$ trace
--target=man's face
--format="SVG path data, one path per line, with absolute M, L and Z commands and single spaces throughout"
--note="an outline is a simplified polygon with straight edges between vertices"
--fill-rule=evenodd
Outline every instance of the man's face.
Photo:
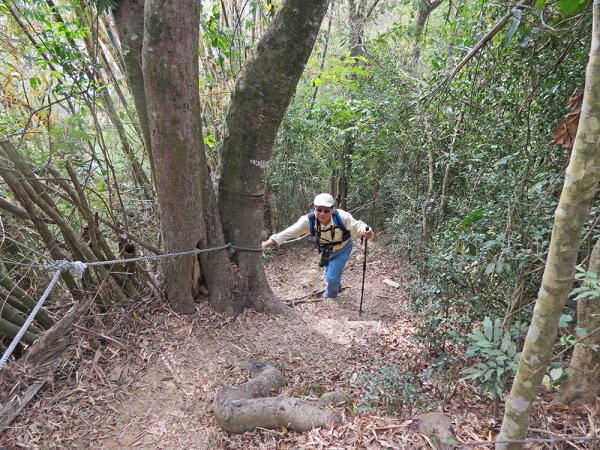
M 333 208 L 324 207 L 322 206 L 317 206 L 319 207 L 315 207 L 315 211 L 317 219 L 323 224 L 327 225 L 330 222 Z

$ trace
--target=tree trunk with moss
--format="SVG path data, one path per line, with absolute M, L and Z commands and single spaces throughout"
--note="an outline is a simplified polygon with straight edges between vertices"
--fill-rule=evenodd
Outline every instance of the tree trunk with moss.
M 600 113 L 600 0 L 594 0 L 592 42 L 586 77 L 586 84 L 580 121 L 562 192 L 556 212 L 546 267 L 516 376 L 508 399 L 498 441 L 525 439 L 532 406 L 549 362 L 557 334 L 559 320 L 567 297 L 573 285 L 576 260 L 579 248 L 580 237 L 591 201 L 595 194 L 600 180 L 600 128 L 597 121 Z M 522 444 L 497 443 L 495 449 L 521 449 Z
M 198 86 L 199 82 L 198 60 L 200 8 L 198 2 L 188 0 L 176 3 L 159 0 L 148 0 L 145 4 L 144 18 L 143 71 L 153 156 L 156 167 L 156 188 L 160 211 L 161 229 L 166 253 L 187 251 L 210 244 L 223 244 L 222 236 L 219 242 L 211 242 L 207 238 L 205 222 L 211 212 L 204 209 L 203 189 L 210 185 L 205 157 L 201 128 L 201 117 Z M 195 311 L 192 293 L 195 256 L 190 255 L 173 259 L 165 259 L 163 263 L 167 294 L 172 307 L 178 312 L 191 313 Z M 219 311 L 235 314 L 233 303 L 233 277 L 226 251 L 217 251 L 210 254 L 211 263 L 203 266 L 209 288 L 211 304 Z
M 227 115 L 228 134 L 223 144 L 221 177 L 219 185 L 219 209 L 226 241 L 243 246 L 256 247 L 261 240 L 265 191 L 265 170 L 270 157 L 278 129 L 311 52 L 327 7 L 327 0 L 291 0 L 283 3 L 266 33 L 260 41 L 254 55 L 239 75 Z M 261 311 L 282 312 L 286 309 L 282 304 L 275 302 L 264 272 L 261 254 L 256 252 L 239 252 L 236 256 L 240 271 L 244 304 Z
M 567 378 L 552 403 L 560 403 L 572 406 L 580 406 L 584 404 L 594 404 L 600 391 L 600 340 L 600 303 L 598 298 L 585 297 L 578 300 L 577 309 L 577 330 L 576 335 L 578 342 L 575 346 L 567 373 Z M 600 240 L 596 242 L 592 252 L 588 270 L 600 274 Z

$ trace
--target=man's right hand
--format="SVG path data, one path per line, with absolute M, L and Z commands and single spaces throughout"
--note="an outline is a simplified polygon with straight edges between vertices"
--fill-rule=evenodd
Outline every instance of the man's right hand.
M 269 247 L 274 245 L 275 243 L 272 239 L 268 239 L 267 241 L 262 242 L 261 246 L 262 248 L 262 250 L 264 250 Z

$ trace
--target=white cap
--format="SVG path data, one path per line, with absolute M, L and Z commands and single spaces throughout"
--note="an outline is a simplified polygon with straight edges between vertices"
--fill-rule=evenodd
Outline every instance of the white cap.
M 334 198 L 329 194 L 327 193 L 321 193 L 316 196 L 313 202 L 314 206 L 319 206 L 328 207 L 330 208 L 334 206 L 335 202 Z

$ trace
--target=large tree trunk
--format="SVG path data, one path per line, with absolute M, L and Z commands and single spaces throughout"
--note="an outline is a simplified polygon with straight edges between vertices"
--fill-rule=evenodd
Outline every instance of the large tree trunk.
M 226 241 L 239 245 L 256 247 L 261 239 L 265 189 L 265 169 L 270 158 L 277 131 L 311 52 L 327 7 L 327 0 L 288 0 L 282 4 L 270 27 L 259 43 L 254 56 L 240 73 L 231 101 L 227 117 L 228 132 L 223 145 L 221 177 L 219 187 L 219 206 Z M 245 304 L 260 311 L 283 312 L 286 308 L 275 300 L 266 280 L 261 253 L 241 252 L 237 254 Z
M 547 262 L 529 330 L 524 346 L 518 369 L 506 407 L 504 418 L 498 440 L 519 440 L 526 436 L 530 412 L 552 352 L 557 333 L 559 320 L 567 297 L 572 288 L 581 232 L 591 201 L 595 194 L 600 177 L 600 130 L 597 125 L 600 112 L 600 0 L 594 0 L 592 42 L 586 77 L 586 84 L 579 127 L 576 137 L 562 192 L 555 215 L 555 219 Z M 522 444 L 496 444 L 496 449 L 521 448 Z
M 209 200 L 203 198 L 203 189 L 210 189 L 201 130 L 201 119 L 198 87 L 199 3 L 191 0 L 177 2 L 158 0 L 147 0 L 145 6 L 145 22 L 143 52 L 143 71 L 153 154 L 156 167 L 156 185 L 165 253 L 185 251 L 207 244 L 219 244 L 207 239 L 205 222 L 218 227 L 218 220 L 211 216 L 212 211 L 204 209 L 203 204 L 209 204 Z M 168 298 L 173 308 L 178 312 L 191 313 L 195 311 L 192 293 L 194 256 L 187 256 L 182 258 L 164 260 L 163 269 L 166 281 Z M 210 294 L 211 304 L 218 310 L 236 314 L 232 297 L 233 291 L 233 278 L 226 251 L 218 251 L 202 258 L 206 261 L 210 258 L 211 263 L 203 266 Z M 218 239 L 220 232 L 213 230 L 213 237 Z M 211 194 L 204 191 L 205 197 Z
M 600 351 L 597 350 L 600 346 L 600 304 L 597 298 L 584 297 L 578 300 L 577 309 L 577 329 L 585 331 L 585 335 L 579 331 L 576 337 L 580 340 L 575 346 L 569 367 L 567 371 L 568 377 L 553 401 L 555 403 L 562 403 L 574 406 L 579 406 L 586 403 L 595 404 L 600 388 Z M 600 274 L 600 239 L 595 245 L 590 258 L 589 271 Z

